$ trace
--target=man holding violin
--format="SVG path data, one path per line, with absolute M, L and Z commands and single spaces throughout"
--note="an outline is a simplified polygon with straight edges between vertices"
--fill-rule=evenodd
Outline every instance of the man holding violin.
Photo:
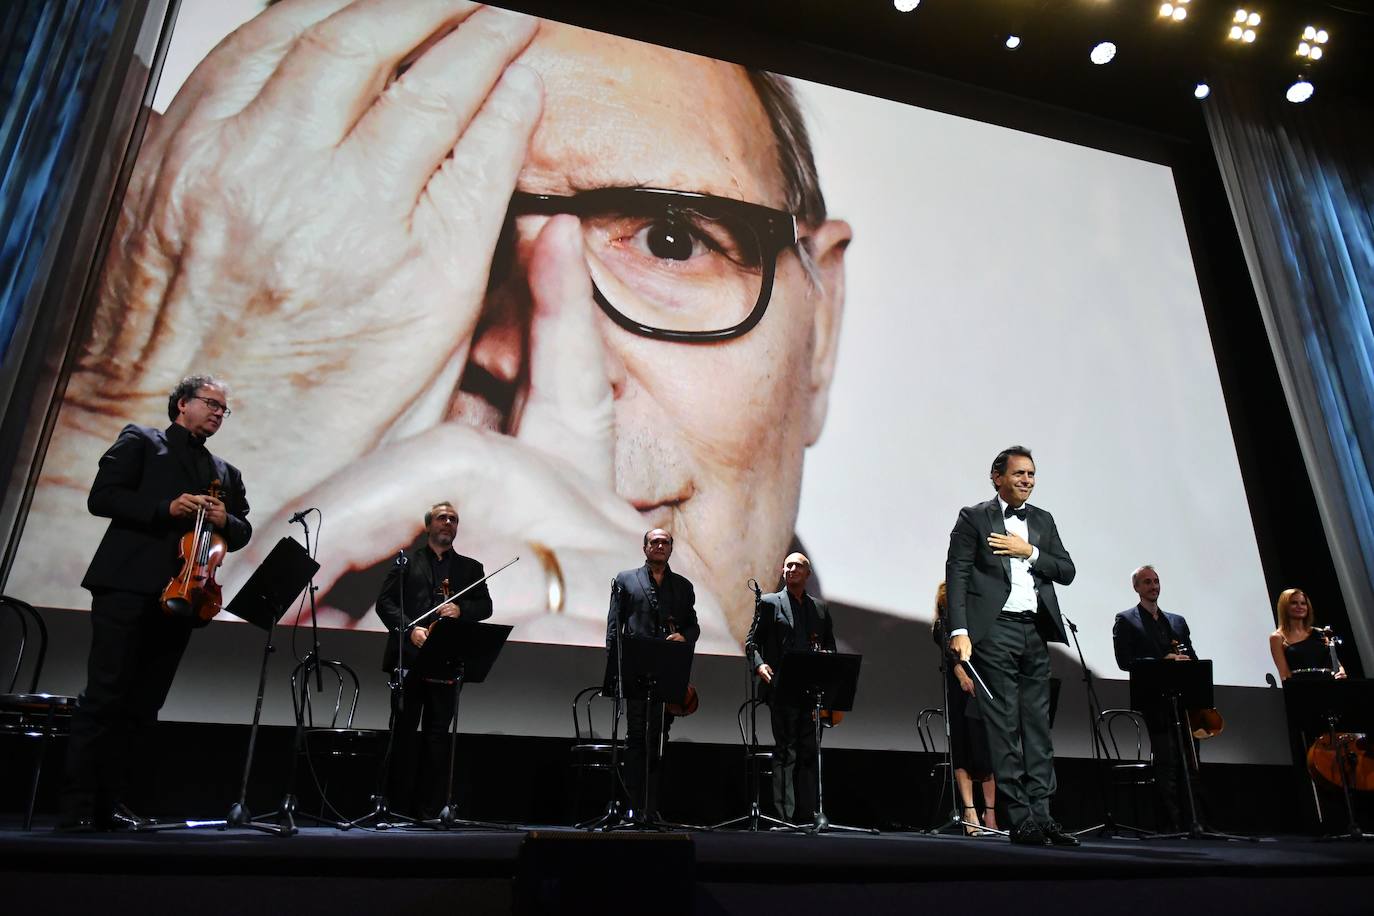
M 817 742 L 812 708 L 782 705 L 772 695 L 772 686 L 776 671 L 788 651 L 836 651 L 832 619 L 825 601 L 813 597 L 805 591 L 812 572 L 808 558 L 797 551 L 787 556 L 782 567 L 783 590 L 760 596 L 753 624 L 746 642 L 746 651 L 760 681 L 759 697 L 769 704 L 775 745 L 773 776 L 774 809 L 779 817 L 790 823 L 809 823 L 813 820 L 817 796 Z
M 481 562 L 457 553 L 453 548 L 460 516 L 451 502 L 434 503 L 424 515 L 425 543 L 400 557 L 389 571 L 376 602 L 376 612 L 391 632 L 381 665 L 400 689 L 393 692 L 392 729 L 396 736 L 413 734 L 418 726 L 421 733 L 421 747 L 413 772 L 419 816 L 427 818 L 437 817 L 445 801 L 447 758 L 449 744 L 447 734 L 456 711 L 453 684 L 429 682 L 410 670 L 433 627 L 442 626 L 445 619 L 481 621 L 491 617 L 494 606 L 485 581 L 416 626 L 410 622 L 486 576 Z M 397 785 L 410 785 L 409 774 L 398 775 Z
M 1189 627 L 1184 616 L 1162 610 L 1157 603 L 1161 592 L 1160 576 L 1153 566 L 1145 565 L 1133 570 L 1131 582 L 1139 600 L 1137 605 L 1117 614 L 1113 626 L 1113 644 L 1119 669 L 1129 672 L 1138 660 L 1166 659 L 1180 661 L 1196 660 L 1197 656 L 1192 644 Z M 1164 832 L 1176 831 L 1182 826 L 1179 789 L 1181 774 L 1178 737 L 1172 726 L 1172 714 L 1166 703 L 1140 710 L 1150 734 L 1155 782 L 1164 817 Z
M 666 529 L 656 528 L 646 533 L 643 538 L 644 566 L 618 573 L 614 580 L 609 604 L 606 640 L 611 672 L 615 672 L 616 629 L 620 624 L 624 636 L 696 643 L 700 632 L 695 606 L 695 589 L 688 579 L 672 571 L 668 564 L 673 548 L 673 537 Z M 653 823 L 657 818 L 658 781 L 662 752 L 673 717 L 661 703 L 652 703 L 626 695 L 627 715 L 625 784 L 631 807 L 630 820 Z M 645 782 L 646 755 L 650 772 L 647 786 Z
M 92 635 L 85 686 L 72 721 L 58 829 L 73 832 L 134 828 L 145 822 L 123 803 L 134 748 L 145 742 L 168 693 L 192 629 L 208 622 L 193 614 L 175 614 L 163 609 L 161 595 L 179 569 L 178 542 L 201 516 L 232 552 L 244 547 L 251 537 L 246 496 L 239 470 L 208 451 L 206 444 L 230 414 L 226 384 L 210 375 L 193 375 L 182 380 L 167 398 L 170 424 L 165 430 L 128 424 L 102 457 L 86 503 L 91 514 L 111 519 L 81 584 L 92 593 Z M 204 495 L 218 481 L 221 497 Z

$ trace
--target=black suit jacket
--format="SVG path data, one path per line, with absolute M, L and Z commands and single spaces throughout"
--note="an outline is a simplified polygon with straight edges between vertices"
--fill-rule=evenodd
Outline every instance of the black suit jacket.
M 606 644 L 608 649 L 613 648 L 617 618 L 625 620 L 628 636 L 663 637 L 667 635 L 668 618 L 672 618 L 675 627 L 688 643 L 694 644 L 701 633 L 695 610 L 695 593 L 691 582 L 668 567 L 655 595 L 651 573 L 647 564 L 638 568 L 620 572 L 615 578 L 608 610 Z
M 170 503 L 184 493 L 204 494 L 210 481 L 202 479 L 205 471 L 196 465 L 188 449 L 169 446 L 168 431 L 130 424 L 124 427 L 113 445 L 102 456 L 88 498 L 88 510 L 94 515 L 112 519 L 81 582 L 89 590 L 119 590 L 159 595 L 179 568 L 177 541 L 193 526 L 189 520 L 171 518 Z M 240 471 L 210 453 L 213 472 L 222 484 L 222 497 L 228 517 L 222 533 L 231 552 L 246 546 L 253 532 L 246 518 L 249 509 Z
M 407 554 L 406 566 L 391 565 L 376 602 L 377 613 L 390 632 L 382 661 L 382 670 L 390 672 L 396 669 L 398 628 L 437 605 L 441 599 L 438 595 L 439 583 L 435 581 L 431 560 L 433 551 L 425 544 Z M 493 616 L 493 605 L 487 584 L 484 582 L 457 600 L 462 620 L 481 621 Z M 451 592 L 456 593 L 486 575 L 481 562 L 454 552 L 452 561 L 450 580 Z M 410 640 L 408 626 L 402 644 L 402 667 L 410 668 L 419 651 Z M 397 584 L 404 581 L 404 619 Z M 428 626 L 435 622 L 435 615 L 425 621 L 421 626 Z
M 796 630 L 791 605 L 786 590 L 762 595 L 746 644 L 753 670 L 765 663 L 777 671 L 788 650 L 796 648 Z M 808 643 L 812 635 L 816 637 L 822 649 L 834 652 L 836 648 L 832 619 L 827 602 L 810 595 L 816 614 L 814 631 L 805 635 Z M 771 685 L 760 681 L 759 694 L 761 699 L 768 700 L 771 695 Z
M 1116 661 L 1121 670 L 1130 672 L 1135 661 L 1142 659 L 1161 659 L 1171 652 L 1172 648 L 1161 645 L 1147 628 L 1147 613 L 1139 605 L 1116 614 L 1113 628 L 1113 642 Z M 1185 618 L 1161 609 L 1161 613 L 1167 621 L 1175 639 L 1183 644 L 1184 654 L 1196 660 L 1197 656 L 1192 646 L 1189 628 Z
M 1011 566 L 1009 558 L 996 556 L 986 540 L 990 533 L 1007 533 L 999 501 L 994 499 L 962 509 L 951 533 L 946 566 L 946 576 L 950 629 L 967 629 L 974 644 L 990 630 L 1011 592 Z M 1038 612 L 1048 617 L 1050 641 L 1068 642 L 1054 588 L 1054 584 L 1069 585 L 1077 572 L 1070 556 L 1064 547 L 1051 514 L 1027 503 L 1028 542 L 1040 552 L 1030 571 L 1036 588 Z

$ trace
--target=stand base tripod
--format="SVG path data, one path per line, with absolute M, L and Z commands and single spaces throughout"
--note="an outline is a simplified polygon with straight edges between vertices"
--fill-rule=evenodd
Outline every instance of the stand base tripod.
M 742 826 L 750 832 L 757 832 L 761 830 L 761 824 L 766 824 L 774 828 L 790 830 L 799 830 L 804 829 L 803 825 L 793 824 L 779 818 L 762 813 L 759 804 L 756 802 L 751 804 L 749 813 L 715 825 L 711 826 L 710 830 L 734 829 Z
M 404 826 L 415 823 L 416 819 L 390 810 L 387 798 L 383 795 L 378 794 L 370 797 L 374 810 L 363 816 L 347 822 L 341 829 L 350 829 L 354 827 L 367 828 L 372 827 L 381 830 Z

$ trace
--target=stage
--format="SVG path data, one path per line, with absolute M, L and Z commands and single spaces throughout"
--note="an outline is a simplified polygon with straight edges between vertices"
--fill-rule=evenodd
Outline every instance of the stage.
M 1004 839 L 898 833 L 813 836 L 717 831 L 658 834 L 595 834 L 558 827 L 434 832 L 403 829 L 346 831 L 306 827 L 295 837 L 281 838 L 242 829 L 71 836 L 45 830 L 0 832 L 0 857 L 8 913 L 88 913 L 99 910 L 217 914 L 611 912 L 650 913 L 908 913 L 929 908 L 984 912 L 1049 911 L 1059 914 L 1155 914 L 1171 908 L 1189 912 L 1213 908 L 1231 913 L 1364 914 L 1374 908 L 1374 844 L 1287 837 L 1246 842 L 1096 839 L 1077 849 L 1013 847 Z

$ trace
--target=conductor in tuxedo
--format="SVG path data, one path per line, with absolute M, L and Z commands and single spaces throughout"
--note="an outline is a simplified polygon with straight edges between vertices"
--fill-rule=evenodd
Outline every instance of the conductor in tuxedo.
M 759 697 L 769 704 L 775 745 L 773 777 L 774 807 L 779 817 L 791 823 L 806 823 L 813 820 L 817 794 L 817 752 L 815 728 L 811 708 L 784 705 L 771 695 L 776 671 L 788 651 L 836 651 L 832 619 L 826 602 L 807 594 L 806 589 L 811 573 L 809 559 L 801 553 L 791 553 L 782 566 L 783 590 L 761 596 L 752 629 L 746 642 L 746 649 L 760 681 Z
M 643 536 L 645 563 L 640 567 L 620 572 L 614 579 L 609 607 L 606 639 L 609 672 L 615 673 L 616 627 L 620 625 L 624 636 L 659 639 L 695 644 L 700 634 L 695 607 L 695 590 L 690 580 L 670 570 L 669 561 L 673 547 L 673 536 L 664 529 L 653 529 Z M 631 808 L 629 815 L 631 820 L 650 822 L 658 819 L 658 786 L 663 746 L 667 739 L 672 719 L 660 702 L 651 703 L 632 695 L 635 685 L 626 685 L 627 728 L 626 741 L 625 784 Z M 645 783 L 646 755 L 650 778 Z
M 376 601 L 377 614 L 391 631 L 381 665 L 401 688 L 393 693 L 392 729 L 395 735 L 409 740 L 419 726 L 421 747 L 412 770 L 396 767 L 398 785 L 413 785 L 417 813 L 423 818 L 437 817 L 445 800 L 449 729 L 455 714 L 455 700 L 452 682 L 430 682 L 411 670 L 432 628 L 451 618 L 480 622 L 493 614 L 492 598 L 485 582 L 440 609 L 436 616 L 413 626 L 409 623 L 457 592 L 486 576 L 481 562 L 457 553 L 453 548 L 460 516 L 451 502 L 435 503 L 423 516 L 427 541 L 405 555 L 405 562 L 392 564 Z
M 990 478 L 997 494 L 993 499 L 961 509 L 950 537 L 946 569 L 952 651 L 963 661 L 971 660 L 992 696 L 980 695 L 996 781 L 1005 802 L 1013 844 L 1077 846 L 1079 842 L 1054 821 L 1049 810 L 1055 782 L 1049 718 L 1050 664 L 1047 642 L 1067 642 L 1054 586 L 1071 584 L 1077 572 L 1050 513 L 1026 503 L 1035 485 L 1036 468 L 1030 449 L 1014 445 L 1000 452 L 992 463 Z
M 1121 670 L 1130 672 L 1137 661 L 1155 659 L 1182 661 L 1196 660 L 1188 624 L 1184 616 L 1164 611 L 1158 604 L 1161 587 L 1159 574 L 1152 565 L 1138 567 L 1132 574 L 1132 586 L 1139 599 L 1137 605 L 1117 614 L 1113 626 L 1113 643 L 1116 660 Z M 1163 810 L 1165 832 L 1182 828 L 1179 788 L 1182 776 L 1179 737 L 1172 727 L 1172 713 L 1163 701 L 1141 710 L 1150 735 L 1155 781 L 1159 802 Z
M 251 536 L 246 495 L 240 471 L 207 450 L 206 443 L 230 414 L 225 383 L 206 374 L 184 378 L 168 396 L 169 426 L 164 429 L 127 425 L 102 457 L 86 503 L 91 514 L 111 519 L 81 584 L 91 592 L 92 636 L 87 665 L 87 680 L 72 721 L 58 828 L 70 832 L 134 828 L 146 822 L 123 803 L 135 751 L 145 742 L 170 689 L 193 629 L 206 623 L 193 616 L 174 616 L 161 609 L 160 595 L 180 567 L 177 542 L 194 526 L 200 511 L 234 552 L 247 544 Z M 206 495 L 211 482 L 220 481 L 221 498 Z

